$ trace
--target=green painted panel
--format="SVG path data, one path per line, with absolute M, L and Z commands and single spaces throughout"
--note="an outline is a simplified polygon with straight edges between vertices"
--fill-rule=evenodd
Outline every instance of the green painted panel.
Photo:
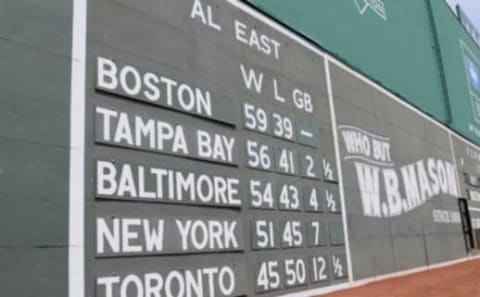
M 38 296 L 61 297 L 68 296 L 68 270 L 65 264 L 68 258 L 68 248 L 64 247 L 51 247 L 47 248 L 22 246 L 20 247 L 0 247 L 0 261 L 2 268 L 0 271 L 0 281 L 2 289 L 2 296 L 29 297 Z
M 444 123 L 450 120 L 443 90 L 433 31 L 427 1 L 409 0 L 398 1 L 394 0 L 278 0 L 247 0 L 263 11 L 305 35 L 327 50 L 395 93 Z
M 29 297 L 34 296 L 68 296 L 68 274 L 69 170 L 70 138 L 69 132 L 70 112 L 70 86 L 73 0 L 23 0 L 19 1 L 1 1 L 0 9 L 0 116 L 0 284 L 3 296 Z
M 452 128 L 456 130 L 463 135 L 477 143 L 480 143 L 480 50 L 471 37 L 458 21 L 456 17 L 443 1 L 431 1 L 434 16 L 439 39 L 439 46 L 441 51 L 446 81 L 452 114 Z

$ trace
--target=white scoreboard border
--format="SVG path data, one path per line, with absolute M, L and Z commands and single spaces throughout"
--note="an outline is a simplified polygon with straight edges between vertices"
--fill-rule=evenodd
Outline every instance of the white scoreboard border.
M 69 241 L 68 260 L 68 297 L 85 297 L 85 228 L 84 224 L 85 206 L 84 186 L 85 160 L 85 102 L 86 58 L 87 16 L 87 0 L 73 0 L 72 41 L 71 66 L 70 123 L 69 197 L 69 232 L 68 237 Z
M 69 214 L 68 289 L 68 297 L 85 297 L 85 198 L 84 194 L 85 152 L 85 100 L 87 17 L 87 0 L 73 0 L 72 43 L 71 63 L 70 130 L 69 191 Z M 353 75 L 397 102 L 443 129 L 448 133 L 451 141 L 454 136 L 478 149 L 477 146 L 418 110 L 365 76 L 355 71 L 348 66 L 322 51 L 317 46 L 297 35 L 285 27 L 239 0 L 224 0 L 227 2 L 256 18 L 308 49 L 325 59 L 325 68 L 331 113 L 335 150 L 339 179 L 340 194 L 342 203 L 342 215 L 346 247 L 346 253 L 349 277 L 349 281 L 342 284 L 285 295 L 293 297 L 308 296 L 327 293 L 361 285 L 371 282 L 450 265 L 479 257 L 466 257 L 461 259 L 428 266 L 421 267 L 372 278 L 357 281 L 353 281 L 351 257 L 347 226 L 347 219 L 345 205 L 341 167 L 338 161 L 340 156 L 339 151 L 336 117 L 330 77 L 330 64 L 334 64 Z M 452 159 L 456 162 L 453 145 L 451 142 Z

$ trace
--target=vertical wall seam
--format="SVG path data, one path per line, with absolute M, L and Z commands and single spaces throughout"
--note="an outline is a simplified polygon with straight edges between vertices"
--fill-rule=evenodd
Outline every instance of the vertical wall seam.
M 460 184 L 460 180 L 458 175 L 458 171 L 460 168 L 458 167 L 456 158 L 455 149 L 453 143 L 453 133 L 449 131 L 448 135 L 449 135 L 450 148 L 452 156 L 453 163 L 456 170 L 455 175 L 457 187 L 458 194 L 457 192 L 459 199 L 462 195 L 462 193 Z
M 425 0 L 427 5 L 428 16 L 433 38 L 434 44 L 433 48 L 435 53 L 436 58 L 441 82 L 444 105 L 446 112 L 446 121 L 447 125 L 451 126 L 453 120 L 451 108 L 450 99 L 447 81 L 443 58 L 442 55 L 439 37 L 432 4 L 431 5 L 431 0 Z

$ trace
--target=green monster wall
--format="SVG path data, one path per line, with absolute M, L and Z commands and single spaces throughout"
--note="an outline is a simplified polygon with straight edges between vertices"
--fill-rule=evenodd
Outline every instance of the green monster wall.
M 437 53 L 435 49 L 435 42 L 427 2 L 415 0 L 395 1 L 391 0 L 375 1 L 355 0 L 337 1 L 299 0 L 295 1 L 283 0 L 248 0 L 253 4 L 265 12 L 303 34 L 331 53 L 389 89 L 443 123 L 449 120 L 448 110 L 445 104 Z M 369 3 L 384 4 L 383 10 L 379 7 L 373 8 Z
M 39 1 L 27 0 L 23 1 L 3 1 L 0 5 L 0 97 L 0 282 L 3 296 L 68 296 L 68 213 L 69 143 L 69 128 L 72 13 L 72 1 L 56 0 Z
M 449 8 L 445 1 L 433 0 L 418 1 L 365 0 L 329 1 L 301 0 L 296 1 L 280 0 L 275 1 L 263 0 L 247 0 L 253 5 L 309 38 L 326 50 L 379 83 L 402 98 L 476 143 L 480 143 L 480 94 L 480 50 Z
M 464 29 L 456 17 L 449 9 L 444 1 L 430 1 L 432 5 L 432 10 L 438 34 L 439 47 L 442 58 L 446 84 L 451 108 L 452 120 L 451 127 L 456 130 L 461 134 L 479 144 L 480 141 L 480 50 L 468 33 Z

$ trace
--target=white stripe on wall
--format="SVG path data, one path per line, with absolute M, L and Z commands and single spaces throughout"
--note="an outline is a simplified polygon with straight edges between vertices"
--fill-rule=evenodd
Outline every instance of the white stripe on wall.
M 462 195 L 462 189 L 460 183 L 460 179 L 458 175 L 458 172 L 460 168 L 457 165 L 456 155 L 454 146 L 453 141 L 453 134 L 454 133 L 450 132 L 448 134 L 450 146 L 451 153 L 454 166 L 456 168 L 455 172 L 455 176 L 457 188 L 458 194 L 457 192 L 458 197 L 461 197 Z
M 73 0 L 72 43 L 70 113 L 70 149 L 69 172 L 69 237 L 68 264 L 68 297 L 85 297 L 84 238 L 84 157 L 85 151 L 84 147 L 85 141 L 85 81 L 86 47 L 86 32 L 87 0 Z
M 324 62 L 325 64 L 325 72 L 327 85 L 327 89 L 329 102 L 332 125 L 333 133 L 334 146 L 335 150 L 335 155 L 337 162 L 337 170 L 339 182 L 339 190 L 341 202 L 342 215 L 342 219 L 345 241 L 345 246 L 348 272 L 349 282 L 353 282 L 353 274 L 352 263 L 348 231 L 348 223 L 347 218 L 346 203 L 343 180 L 343 174 L 341 164 L 341 157 L 340 153 L 338 132 L 334 102 L 331 78 L 330 71 L 330 58 L 326 58 Z

